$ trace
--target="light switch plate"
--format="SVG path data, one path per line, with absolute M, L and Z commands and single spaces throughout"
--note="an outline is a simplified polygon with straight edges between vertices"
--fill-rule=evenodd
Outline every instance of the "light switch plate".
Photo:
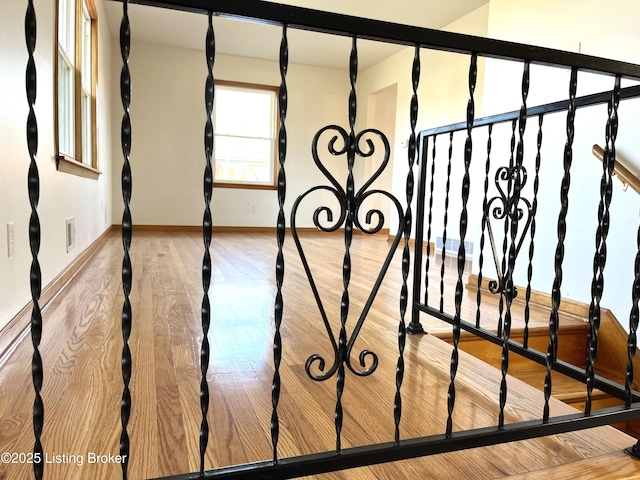
M 72 250 L 75 246 L 76 231 L 75 228 L 75 217 L 71 217 L 66 220 L 66 251 L 68 252 Z
M 9 222 L 7 225 L 7 249 L 8 257 L 12 257 L 15 253 L 15 231 L 13 222 Z

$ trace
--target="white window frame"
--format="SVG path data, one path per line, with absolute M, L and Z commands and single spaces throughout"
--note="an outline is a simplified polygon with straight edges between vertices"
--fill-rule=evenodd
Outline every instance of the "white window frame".
M 81 84 L 80 89 L 81 103 L 82 139 L 82 163 L 89 166 L 93 166 L 92 130 L 93 118 L 93 113 L 92 115 L 94 94 L 92 85 L 93 83 L 92 40 L 94 26 L 92 18 L 87 4 L 87 0 L 82 0 L 82 6 L 81 25 L 80 32 L 81 40 L 79 45 L 81 48 Z
M 76 45 L 75 32 L 75 0 L 58 0 L 57 68 L 57 72 L 58 122 L 58 153 L 73 158 L 75 154 L 75 122 L 74 105 L 75 99 L 74 95 L 75 87 L 75 49 Z

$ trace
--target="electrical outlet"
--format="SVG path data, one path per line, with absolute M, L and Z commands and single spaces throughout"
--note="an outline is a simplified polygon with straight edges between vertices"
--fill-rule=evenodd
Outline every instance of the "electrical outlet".
M 14 224 L 13 222 L 9 222 L 8 224 L 7 222 L 7 249 L 8 257 L 14 256 L 15 252 L 15 239 Z
M 76 235 L 75 222 L 75 217 L 71 217 L 66 219 L 66 251 L 68 252 L 72 250 L 75 246 Z
M 252 203 L 251 203 L 249 207 L 250 213 L 256 213 L 256 204 Z

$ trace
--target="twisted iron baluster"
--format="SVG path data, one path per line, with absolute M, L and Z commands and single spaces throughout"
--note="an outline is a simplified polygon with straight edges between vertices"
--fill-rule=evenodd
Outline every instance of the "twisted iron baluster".
M 504 221 L 502 253 L 502 259 L 500 269 L 500 279 L 499 284 L 500 288 L 499 309 L 499 314 L 497 330 L 497 335 L 502 337 L 504 305 L 504 298 L 505 292 L 504 285 L 504 281 L 507 269 L 507 255 L 509 232 L 509 217 L 505 211 Z M 511 125 L 512 132 L 510 144 L 510 151 L 509 170 L 513 169 L 514 165 L 514 155 L 516 143 L 516 137 L 515 133 L 516 129 L 516 120 L 514 119 Z M 512 196 L 513 181 L 511 176 L 509 176 L 507 187 L 507 193 L 506 198 L 511 198 Z M 504 208 L 507 208 L 506 203 Z
M 561 184 L 561 207 L 558 218 L 557 229 L 558 241 L 554 259 L 555 276 L 552 288 L 552 308 L 549 321 L 549 345 L 546 357 L 546 372 L 544 386 L 544 394 L 545 402 L 543 410 L 543 423 L 549 423 L 549 402 L 552 392 L 552 383 L 551 370 L 556 360 L 559 322 L 558 313 L 561 301 L 562 265 L 564 254 L 564 242 L 566 234 L 566 219 L 569 203 L 568 196 L 570 184 L 570 171 L 573 154 L 572 149 L 574 137 L 575 101 L 577 86 L 577 67 L 572 67 L 569 86 L 569 105 L 567 113 L 566 127 L 567 139 L 564 149 L 564 172 Z
M 489 182 L 490 160 L 492 144 L 492 136 L 493 124 L 489 124 L 488 128 L 487 151 L 487 155 L 485 167 L 484 194 L 483 201 L 481 225 L 480 251 L 479 258 L 479 269 L 477 285 L 478 290 L 476 296 L 477 303 L 476 318 L 476 327 L 479 328 L 481 321 L 481 299 L 482 295 L 481 291 L 483 275 L 482 271 L 484 260 L 485 231 L 486 227 L 488 210 L 487 205 L 487 197 Z
M 592 406 L 592 395 L 595 372 L 595 364 L 598 346 L 598 335 L 601 317 L 600 303 L 604 287 L 604 270 L 606 262 L 607 252 L 606 242 L 610 223 L 609 209 L 612 197 L 613 187 L 612 178 L 616 161 L 616 150 L 615 145 L 618 128 L 618 119 L 617 114 L 620 97 L 620 76 L 616 76 L 613 92 L 608 104 L 608 117 L 605 134 L 606 144 L 603 156 L 603 171 L 600 189 L 600 202 L 598 212 L 598 224 L 595 240 L 596 249 L 593 262 L 593 277 L 591 287 L 592 298 L 589 311 L 589 323 L 586 373 L 587 397 L 585 405 L 585 415 L 590 415 Z
M 415 244 L 413 262 L 412 300 L 411 313 L 411 319 L 406 328 L 406 332 L 410 334 L 419 334 L 426 333 L 420 321 L 420 298 L 422 286 L 422 272 L 424 241 L 424 229 L 426 190 L 428 164 L 429 142 L 429 136 L 425 136 L 419 135 L 417 142 L 416 164 L 419 168 L 419 175 L 417 193 L 418 199 L 416 203 L 417 205 L 415 235 Z M 427 242 L 427 255 L 431 252 Z
M 450 189 L 450 178 L 452 166 L 453 138 L 454 132 L 450 132 L 449 139 L 448 162 L 446 188 L 445 201 L 444 224 L 442 242 L 441 260 L 440 283 L 440 303 L 439 308 L 440 312 L 444 312 L 444 279 L 446 255 L 447 226 L 448 220 L 449 193 Z
M 425 305 L 428 305 L 429 272 L 431 248 L 430 242 L 431 236 L 433 200 L 435 168 L 436 160 L 436 147 L 437 135 L 432 136 L 433 137 L 431 175 L 430 188 L 429 207 L 428 220 L 427 241 L 427 250 L 425 272 L 425 294 L 424 301 Z
M 404 360 L 403 356 L 406 338 L 406 332 L 405 315 L 408 302 L 408 291 L 407 282 L 410 264 L 410 250 L 409 246 L 412 223 L 412 211 L 411 206 L 414 189 L 414 181 L 413 168 L 416 156 L 416 128 L 418 112 L 418 97 L 417 93 L 420 77 L 420 47 L 416 44 L 414 52 L 414 57 L 412 69 L 412 84 L 413 92 L 410 104 L 410 124 L 411 132 L 408 145 L 408 164 L 409 168 L 406 183 L 406 193 L 407 205 L 404 220 L 404 247 L 402 257 L 402 284 L 400 298 L 400 321 L 398 327 L 398 342 L 399 354 L 396 369 L 396 390 L 394 402 L 395 443 L 400 444 L 400 424 L 402 412 L 402 404 L 401 389 L 404 373 Z
M 122 282 L 124 297 L 124 302 L 122 312 L 122 334 L 123 338 L 122 365 L 123 390 L 121 404 L 121 420 L 122 430 L 120 440 L 120 454 L 123 458 L 122 469 L 123 480 L 127 480 L 128 465 L 130 458 L 129 436 L 127 430 L 131 408 L 131 393 L 129 387 L 132 370 L 132 360 L 129 345 L 129 339 L 132 327 L 132 312 L 130 300 L 130 295 L 132 284 L 132 266 L 129 254 L 132 236 L 132 220 L 130 208 L 130 203 L 132 191 L 132 180 L 130 164 L 131 138 L 131 123 L 129 111 L 131 95 L 131 78 L 128 64 L 130 49 L 130 25 L 128 15 L 128 0 L 123 0 L 123 16 L 120 29 L 120 50 L 123 63 L 120 80 L 120 90 L 123 109 L 123 117 L 121 127 L 121 144 L 124 162 L 122 170 L 121 181 L 124 209 L 122 220 L 122 237 L 124 253 L 122 267 Z
M 526 101 L 529 89 L 529 76 L 530 66 L 529 61 L 524 61 L 521 92 L 522 100 L 518 122 L 518 130 L 519 138 L 516 152 L 514 184 L 512 202 L 506 215 L 505 222 L 510 219 L 510 243 L 505 283 L 506 311 L 504 321 L 504 329 L 501 359 L 501 372 L 502 376 L 500 385 L 499 400 L 500 406 L 498 424 L 499 429 L 504 428 L 504 413 L 508 392 L 507 378 L 509 363 L 509 343 L 512 317 L 511 312 L 512 303 L 515 296 L 515 288 L 513 284 L 513 277 L 517 253 L 517 236 L 519 216 L 518 206 L 520 199 L 521 188 L 525 179 L 522 167 L 524 154 L 524 135 L 526 127 L 527 111 Z
M 208 26 L 205 44 L 205 54 L 208 72 L 205 87 L 205 98 L 206 120 L 204 132 L 205 158 L 206 162 L 203 183 L 205 208 L 203 218 L 203 229 L 204 253 L 202 264 L 202 274 L 203 296 L 201 311 L 201 317 L 203 337 L 201 346 L 200 357 L 201 378 L 200 387 L 200 402 L 202 419 L 199 433 L 200 443 L 200 476 L 204 475 L 205 465 L 205 457 L 209 436 L 209 426 L 207 418 L 210 398 L 207 377 L 210 355 L 210 348 L 208 336 L 211 317 L 211 306 L 208 292 L 211 284 L 211 261 L 210 248 L 212 237 L 212 216 L 210 207 L 213 187 L 213 178 L 212 161 L 214 145 L 214 132 L 212 118 L 215 94 L 215 85 L 213 71 L 215 56 L 215 38 L 213 26 L 213 12 L 208 13 Z
M 34 434 L 34 460 L 33 465 L 34 477 L 39 480 L 43 478 L 44 468 L 44 456 L 41 438 L 44 425 L 44 406 L 41 394 L 43 379 L 43 368 L 41 355 L 39 349 L 42 333 L 43 322 L 40 307 L 41 286 L 42 282 L 41 269 L 38 257 L 41 239 L 41 233 L 39 217 L 37 209 L 39 201 L 40 189 L 39 174 L 36 159 L 38 148 L 38 126 L 34 107 L 37 95 L 37 74 L 34 53 L 36 45 L 37 31 L 36 12 L 33 4 L 33 0 L 29 0 L 25 16 L 25 38 L 28 54 L 28 59 L 25 78 L 26 95 L 28 100 L 29 112 L 26 125 L 26 134 L 30 163 L 28 171 L 28 193 L 31 210 L 29 225 L 29 241 L 32 258 L 30 273 L 30 287 L 33 306 L 31 317 L 31 336 L 34 349 L 32 360 L 32 378 L 35 396 L 32 414 Z
M 336 387 L 337 399 L 335 413 L 336 443 L 336 452 L 341 453 L 341 433 L 343 421 L 342 395 L 344 390 L 345 378 L 345 368 L 347 345 L 346 324 L 350 303 L 348 290 L 351 272 L 350 246 L 352 241 L 355 208 L 354 203 L 355 192 L 353 170 L 356 151 L 355 126 L 357 107 L 356 86 L 358 61 L 357 50 L 357 38 L 354 34 L 352 38 L 352 47 L 350 57 L 350 66 L 349 70 L 351 87 L 348 108 L 350 132 L 348 138 L 347 162 L 348 166 L 348 173 L 346 186 L 347 214 L 345 221 L 345 252 L 343 260 L 343 290 L 340 313 L 341 325 L 339 336 L 338 349 L 340 359 L 337 376 Z
M 627 344 L 628 363 L 627 364 L 625 380 L 625 404 L 628 409 L 633 401 L 632 391 L 634 378 L 634 369 L 633 360 L 635 356 L 637 348 L 637 332 L 640 321 L 640 311 L 639 307 L 640 301 L 640 226 L 639 224 L 637 235 L 637 246 L 638 250 L 635 258 L 634 269 L 634 280 L 632 288 L 632 307 L 630 312 L 629 325 L 629 332 Z
M 532 264 L 534 253 L 534 241 L 536 226 L 536 222 L 535 218 L 537 211 L 537 196 L 539 188 L 539 172 L 541 161 L 542 129 L 544 114 L 540 114 L 538 118 L 537 149 L 535 164 L 535 174 L 533 186 L 533 193 L 534 193 L 531 211 L 530 241 L 529 248 L 529 260 L 527 272 L 527 285 L 525 297 L 525 305 L 524 314 L 525 322 L 523 344 L 524 348 L 528 348 L 530 311 L 531 285 L 533 270 Z
M 460 243 L 458 251 L 458 277 L 455 290 L 455 315 L 453 325 L 453 348 L 450 367 L 450 383 L 448 391 L 448 416 L 446 426 L 446 437 L 451 438 L 453 426 L 453 421 L 452 417 L 455 404 L 455 381 L 458 365 L 458 345 L 460 336 L 461 308 L 464 287 L 462 278 L 466 260 L 465 241 L 468 217 L 467 208 L 470 186 L 470 177 L 469 172 L 472 155 L 472 133 L 474 118 L 474 96 L 477 74 L 477 54 L 473 53 L 471 57 L 468 82 L 469 88 L 469 99 L 467 107 L 466 124 L 467 135 L 465 145 L 464 157 L 465 169 L 462 184 L 462 207 L 459 226 L 460 236 Z
M 279 62 L 281 80 L 278 101 L 280 124 L 278 136 L 278 152 L 279 164 L 277 192 L 279 209 L 278 213 L 276 233 L 278 249 L 275 272 L 277 289 L 275 301 L 274 314 L 275 330 L 273 346 L 274 365 L 275 369 L 272 384 L 272 415 L 270 425 L 274 464 L 278 461 L 279 420 L 277 407 L 278 408 L 281 386 L 279 369 L 281 361 L 282 345 L 280 330 L 283 314 L 283 303 L 282 288 L 284 277 L 285 266 L 283 250 L 286 224 L 284 206 L 286 195 L 285 163 L 287 147 L 287 135 L 285 122 L 286 118 L 288 101 L 287 93 L 286 76 L 288 68 L 288 52 L 287 25 L 283 25 Z

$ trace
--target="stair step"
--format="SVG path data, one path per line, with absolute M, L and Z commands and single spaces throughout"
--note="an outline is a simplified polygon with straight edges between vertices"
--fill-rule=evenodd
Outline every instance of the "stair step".
M 589 305 L 562 298 L 562 309 L 559 313 L 558 359 L 585 369 L 586 361 Z M 596 374 L 622 385 L 626 379 L 620 377 L 627 364 L 627 333 L 610 311 L 603 308 L 600 327 L 598 356 L 595 364 Z M 532 291 L 529 306 L 529 348 L 546 353 L 549 345 L 548 322 L 551 311 L 550 295 Z M 586 384 L 552 371 L 552 396 L 581 411 L 585 411 L 586 397 Z M 501 369 L 502 347 L 483 340 L 467 332 L 461 332 L 459 348 L 496 368 Z M 509 357 L 509 374 L 542 391 L 546 372 L 545 366 L 512 353 Z M 520 343 L 524 337 L 524 294 L 513 300 L 512 308 L 513 320 L 510 338 Z M 499 296 L 490 294 L 487 289 L 487 279 L 483 279 L 481 300 L 488 314 L 482 317 L 483 325 L 493 314 L 497 321 L 499 313 Z M 622 405 L 623 401 L 596 389 L 592 391 L 591 401 L 593 410 Z M 628 434 L 640 439 L 640 420 L 612 425 Z M 475 301 L 478 288 L 477 276 L 471 275 L 466 286 L 467 297 Z M 452 332 L 448 330 L 431 333 L 448 343 L 452 343 Z M 640 371 L 640 354 L 634 360 L 635 371 Z M 640 391 L 637 376 L 632 388 Z
M 584 367 L 586 360 L 586 344 L 588 324 L 578 323 L 580 324 L 561 325 L 558 332 L 558 359 L 574 365 Z M 459 344 L 460 349 L 482 360 L 491 365 L 499 368 L 501 363 L 502 347 L 489 342 L 467 332 L 461 332 Z M 546 352 L 549 344 L 548 327 L 537 326 L 529 329 L 529 348 L 541 352 Z M 510 372 L 520 370 L 529 370 L 530 366 L 538 364 L 519 355 L 514 354 L 509 357 Z M 513 329 L 509 338 L 522 344 L 524 336 L 524 328 Z M 434 336 L 452 344 L 452 335 L 451 331 L 433 333 Z
M 558 358 L 574 365 L 584 367 L 586 360 L 586 332 L 589 326 L 585 324 L 577 324 L 560 327 L 558 337 Z M 579 411 L 584 411 L 587 397 L 585 384 L 572 378 L 553 370 L 552 375 L 552 396 L 575 408 Z M 467 332 L 462 332 L 459 343 L 459 348 L 498 369 L 501 368 L 502 347 L 486 341 Z M 546 372 L 546 367 L 516 354 L 511 354 L 509 358 L 509 374 L 514 377 L 538 389 L 543 392 Z M 542 327 L 535 327 L 529 331 L 529 348 L 544 352 L 548 345 L 548 336 L 547 329 Z M 622 405 L 622 401 L 595 388 L 592 392 L 592 410 Z M 640 422 L 624 422 L 612 425 L 616 428 L 637 438 L 640 438 Z M 440 332 L 433 335 L 452 344 L 451 332 Z M 523 329 L 515 329 L 510 337 L 516 341 L 522 342 L 523 334 Z M 596 370 L 599 375 L 604 372 Z
M 554 371 L 552 374 L 552 395 L 558 399 L 572 405 L 586 402 L 586 386 L 581 382 Z M 522 370 L 511 372 L 513 376 L 530 385 L 542 391 L 544 388 L 544 383 L 546 372 L 546 367 L 537 365 L 528 370 Z M 609 395 L 595 388 L 592 393 L 592 401 L 611 398 Z

